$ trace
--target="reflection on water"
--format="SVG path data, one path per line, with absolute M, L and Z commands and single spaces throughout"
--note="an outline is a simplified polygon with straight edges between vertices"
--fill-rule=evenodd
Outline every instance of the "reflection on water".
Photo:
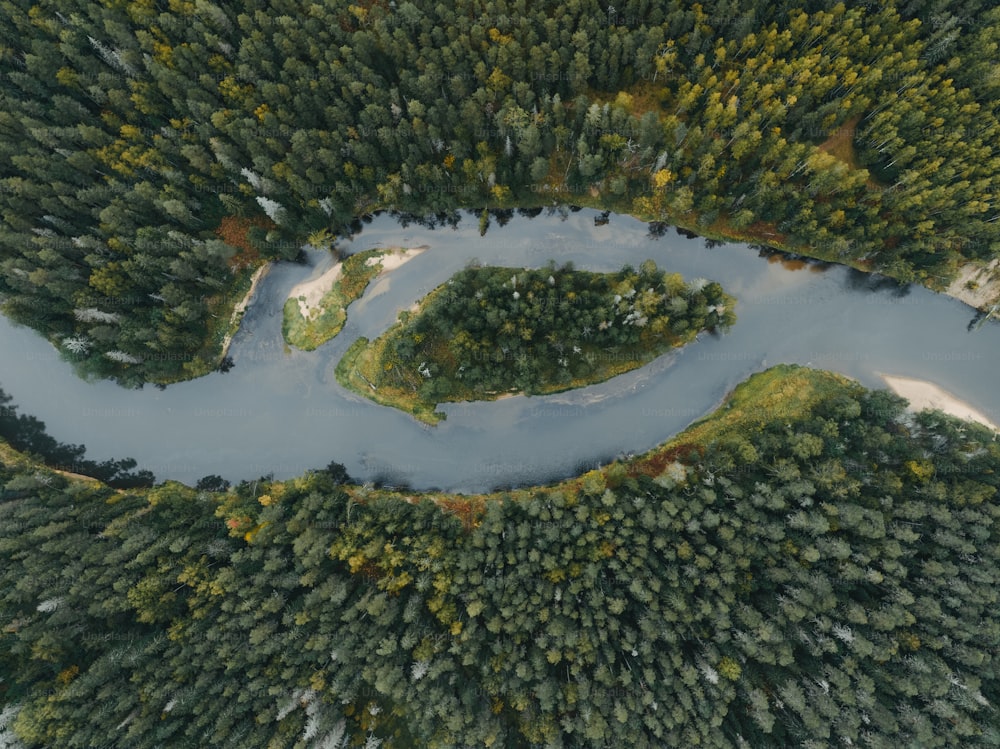
M 892 278 L 876 273 L 867 273 L 851 268 L 846 268 L 847 283 L 853 290 L 873 292 L 886 292 L 896 298 L 902 298 L 908 296 L 913 288 L 911 284 L 904 283 Z
M 213 473 L 233 481 L 270 474 L 283 479 L 339 460 L 355 478 L 414 488 L 469 491 L 552 481 L 661 443 L 716 406 L 729 390 L 753 372 L 786 361 L 841 371 L 871 387 L 883 387 L 875 372 L 886 371 L 933 381 L 1000 422 L 1000 394 L 995 385 L 1000 356 L 1000 326 L 992 321 L 966 333 L 971 308 L 932 292 L 834 265 L 774 255 L 740 243 L 706 248 L 704 240 L 658 230 L 627 216 L 611 214 L 603 226 L 598 211 L 559 207 L 494 214 L 486 237 L 479 237 L 479 214 L 452 212 L 425 218 L 361 217 L 354 227 L 360 232 L 340 249 L 347 254 L 375 247 L 430 245 L 430 249 L 386 277 L 352 305 L 342 334 L 314 352 L 291 351 L 281 339 L 281 307 L 291 288 L 330 262 L 324 253 L 307 253 L 305 265 L 281 264 L 266 277 L 230 349 L 234 369 L 159 390 L 126 391 L 110 383 L 80 381 L 42 338 L 0 318 L 0 383 L 24 412 L 40 417 L 59 441 L 86 444 L 94 460 L 130 455 L 162 479 L 175 478 L 189 483 Z M 358 336 L 376 337 L 394 322 L 398 314 L 473 260 L 485 264 L 540 267 L 550 260 L 593 271 L 610 271 L 652 258 L 664 271 L 717 280 L 738 299 L 736 325 L 724 336 L 700 335 L 698 342 L 664 356 L 643 368 L 581 390 L 550 396 L 443 405 L 449 419 L 433 428 L 341 389 L 333 377 L 337 360 Z
M 822 273 L 835 265 L 824 261 L 782 252 L 771 248 L 753 246 L 758 249 L 759 256 L 767 259 L 770 264 L 779 263 L 783 269 L 794 271 L 806 269 L 814 273 Z

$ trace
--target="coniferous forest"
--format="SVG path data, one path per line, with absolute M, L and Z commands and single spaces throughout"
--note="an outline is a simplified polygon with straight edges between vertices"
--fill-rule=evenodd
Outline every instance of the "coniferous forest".
M 130 459 L 88 460 L 84 446 L 59 442 L 0 389 L 0 749 L 444 747 L 931 747 L 1000 747 L 1000 443 L 992 430 L 933 411 L 908 412 L 902 399 L 830 373 L 780 364 L 736 387 L 717 410 L 656 449 L 549 485 L 465 495 L 358 483 L 338 461 L 288 480 L 203 478 L 194 488 L 157 478 Z M 968 266 L 985 267 L 1000 256 L 1000 6 L 984 0 L 614 2 L 362 0 L 347 2 L 168 0 L 0 0 L 0 312 L 46 337 L 80 376 L 133 388 L 199 377 L 221 367 L 246 294 L 269 262 L 301 260 L 304 245 L 335 250 L 378 211 L 429 226 L 457 225 L 462 210 L 476 211 L 482 233 L 514 212 L 581 205 L 638 216 L 656 237 L 667 227 L 783 249 L 942 290 Z M 648 280 L 668 317 L 646 320 L 676 338 L 732 322 L 732 304 L 718 284 L 687 284 L 646 267 L 624 270 L 579 310 L 560 298 L 544 305 L 545 335 L 531 342 L 552 368 L 609 316 L 626 316 L 600 344 L 624 346 L 647 334 L 637 283 Z M 411 328 L 468 355 L 468 376 L 479 392 L 539 388 L 558 376 L 495 366 L 491 356 L 522 343 L 483 337 L 570 271 L 467 268 L 464 289 Z M 430 350 L 415 338 L 395 341 L 397 358 L 416 366 Z M 582 364 L 557 385 L 588 375 Z
M 987 1 L 920 1 L 873 4 L 762 2 L 499 2 L 219 3 L 201 0 L 7 2 L 0 7 L 0 296 L 5 313 L 50 338 L 83 375 L 135 385 L 194 377 L 217 366 L 224 323 L 251 269 L 267 259 L 292 259 L 308 237 L 319 243 L 349 235 L 355 218 L 377 210 L 446 215 L 460 207 L 489 210 L 583 199 L 657 221 L 672 219 L 708 232 L 780 246 L 938 286 L 963 262 L 995 257 L 1000 229 L 997 195 L 1000 9 Z
M 250 480 L 220 494 L 169 483 L 130 493 L 63 477 L 2 447 L 0 470 L 0 692 L 2 745 L 33 747 L 556 747 L 815 747 L 838 746 L 987 747 L 1000 743 L 998 504 L 1000 447 L 987 429 L 932 412 L 905 414 L 902 400 L 817 371 L 784 366 L 758 375 L 735 391 L 728 405 L 653 453 L 551 486 L 478 497 L 399 493 L 353 485 L 337 463 L 290 481 Z

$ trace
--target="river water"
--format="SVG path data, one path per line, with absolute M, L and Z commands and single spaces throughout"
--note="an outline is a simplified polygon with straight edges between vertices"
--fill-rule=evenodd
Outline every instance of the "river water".
M 729 390 L 752 373 L 785 361 L 845 373 L 869 387 L 884 387 L 877 372 L 929 379 L 965 400 L 995 422 L 1000 421 L 1000 325 L 991 322 L 970 333 L 967 329 L 975 311 L 962 303 L 919 287 L 904 287 L 838 266 L 780 260 L 738 243 L 707 248 L 704 241 L 670 233 L 658 239 L 649 238 L 646 224 L 614 213 L 608 225 L 595 226 L 596 210 L 563 211 L 533 218 L 518 216 L 480 236 L 477 217 L 466 213 L 456 228 L 406 227 L 388 215 L 375 218 L 342 250 L 351 253 L 374 247 L 429 245 L 429 250 L 375 282 L 349 310 L 348 322 L 339 336 L 313 353 L 287 349 L 281 338 L 282 305 L 292 286 L 323 271 L 332 262 L 327 254 L 310 253 L 309 265 L 277 265 L 261 285 L 230 348 L 234 370 L 159 389 L 126 390 L 107 382 L 88 383 L 76 377 L 52 346 L 32 331 L 0 318 L 0 383 L 23 413 L 38 416 L 59 441 L 86 444 L 90 460 L 131 456 L 158 477 L 192 483 L 210 473 L 235 481 L 269 474 L 286 479 L 335 460 L 344 464 L 353 478 L 424 489 L 472 492 L 558 479 L 625 454 L 646 451 L 712 410 Z M 406 308 L 471 261 L 524 268 L 572 261 L 580 270 L 611 271 L 649 258 L 665 270 L 718 281 L 738 299 L 736 324 L 726 335 L 709 335 L 638 370 L 591 387 L 552 396 L 511 398 L 496 402 L 443 405 L 448 419 L 431 428 L 394 409 L 380 406 L 341 388 L 333 374 L 341 354 L 358 336 L 377 337 Z

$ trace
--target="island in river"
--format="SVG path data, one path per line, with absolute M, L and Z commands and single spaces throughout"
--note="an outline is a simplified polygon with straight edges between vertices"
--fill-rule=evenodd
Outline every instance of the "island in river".
M 336 336 L 343 327 L 347 317 L 346 310 L 350 303 L 360 297 L 371 282 L 380 275 L 398 267 L 427 249 L 423 246 L 414 248 L 390 248 L 366 250 L 347 257 L 316 278 L 300 283 L 292 289 L 284 305 L 282 332 L 286 343 L 300 349 L 311 351 Z
M 359 339 L 347 351 L 336 369 L 340 383 L 378 402 L 405 410 L 427 423 L 436 423 L 444 416 L 434 409 L 441 402 L 492 400 L 515 394 L 531 395 L 553 393 L 593 384 L 642 366 L 672 348 L 691 342 L 702 331 L 724 330 L 735 322 L 735 300 L 717 283 L 697 278 L 688 283 L 678 274 L 664 273 L 649 259 L 637 270 L 629 265 L 614 273 L 579 271 L 568 265 L 532 269 L 486 266 L 468 267 L 428 294 L 414 309 L 401 312 L 399 322 L 376 340 Z

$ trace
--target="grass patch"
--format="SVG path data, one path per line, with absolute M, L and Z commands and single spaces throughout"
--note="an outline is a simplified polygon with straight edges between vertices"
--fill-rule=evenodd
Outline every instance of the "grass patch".
M 253 268 L 246 268 L 238 271 L 233 286 L 224 294 L 211 297 L 207 302 L 209 309 L 209 331 L 206 337 L 207 344 L 205 353 L 210 354 L 204 357 L 215 366 L 221 355 L 221 351 L 224 340 L 235 333 L 238 329 L 241 319 L 239 315 L 234 322 L 233 317 L 234 309 L 246 296 L 250 291 L 253 281 L 253 277 L 259 267 Z
M 679 482 L 683 481 L 687 466 L 697 463 L 710 445 L 731 440 L 741 440 L 775 422 L 794 422 L 811 412 L 814 407 L 827 398 L 841 394 L 855 395 L 863 388 L 851 379 L 835 373 L 785 363 L 752 375 L 733 389 L 712 413 L 696 421 L 675 437 L 645 453 L 545 487 L 547 490 L 564 492 L 570 498 L 582 491 L 594 492 L 617 483 L 624 477 L 644 475 L 656 478 L 667 476 Z M 508 497 L 515 500 L 533 495 L 539 486 L 506 493 Z M 498 499 L 500 495 L 491 493 L 475 499 Z
M 759 431 L 769 424 L 778 421 L 794 421 L 824 399 L 848 389 L 853 391 L 861 387 L 847 377 L 832 372 L 810 369 L 799 365 L 783 364 L 753 375 L 735 388 L 715 411 L 690 425 L 682 434 L 647 454 L 634 459 L 633 464 L 638 466 L 659 453 L 668 452 L 686 444 L 704 446 Z
M 855 170 L 866 168 L 861 164 L 854 147 L 853 139 L 862 116 L 858 114 L 842 123 L 832 134 L 829 138 L 817 146 L 817 150 L 829 153 Z M 868 187 L 873 190 L 877 190 L 886 187 L 869 170 Z
M 826 140 L 817 146 L 818 150 L 828 152 L 856 170 L 862 168 L 858 159 L 853 144 L 853 139 L 857 126 L 861 119 L 860 113 L 842 123 Z
M 639 80 L 626 89 L 618 91 L 606 91 L 595 89 L 589 89 L 587 94 L 591 102 L 599 104 L 615 104 L 629 111 L 631 115 L 638 119 L 648 112 L 653 112 L 661 116 L 665 102 L 669 96 L 669 91 L 662 85 L 649 80 Z
M 380 404 L 398 409 L 410 414 L 420 421 L 433 426 L 446 417 L 445 413 L 435 411 L 434 404 L 429 405 L 420 399 L 415 391 L 389 385 L 376 385 L 381 379 L 377 364 L 381 359 L 386 343 L 386 337 L 394 328 L 390 328 L 385 335 L 373 342 L 363 337 L 355 341 L 348 349 L 338 363 L 335 372 L 336 379 L 343 386 Z M 402 326 L 397 322 L 396 328 Z
M 2 438 L 0 438 L 0 463 L 13 467 L 19 467 L 27 464 L 31 461 L 23 454 L 12 447 Z
M 307 351 L 312 351 L 338 334 L 346 321 L 346 310 L 338 304 L 333 304 L 329 307 L 318 307 L 310 310 L 308 318 L 303 316 L 300 307 L 300 297 L 291 297 L 285 301 L 283 309 L 282 334 L 286 344 Z

